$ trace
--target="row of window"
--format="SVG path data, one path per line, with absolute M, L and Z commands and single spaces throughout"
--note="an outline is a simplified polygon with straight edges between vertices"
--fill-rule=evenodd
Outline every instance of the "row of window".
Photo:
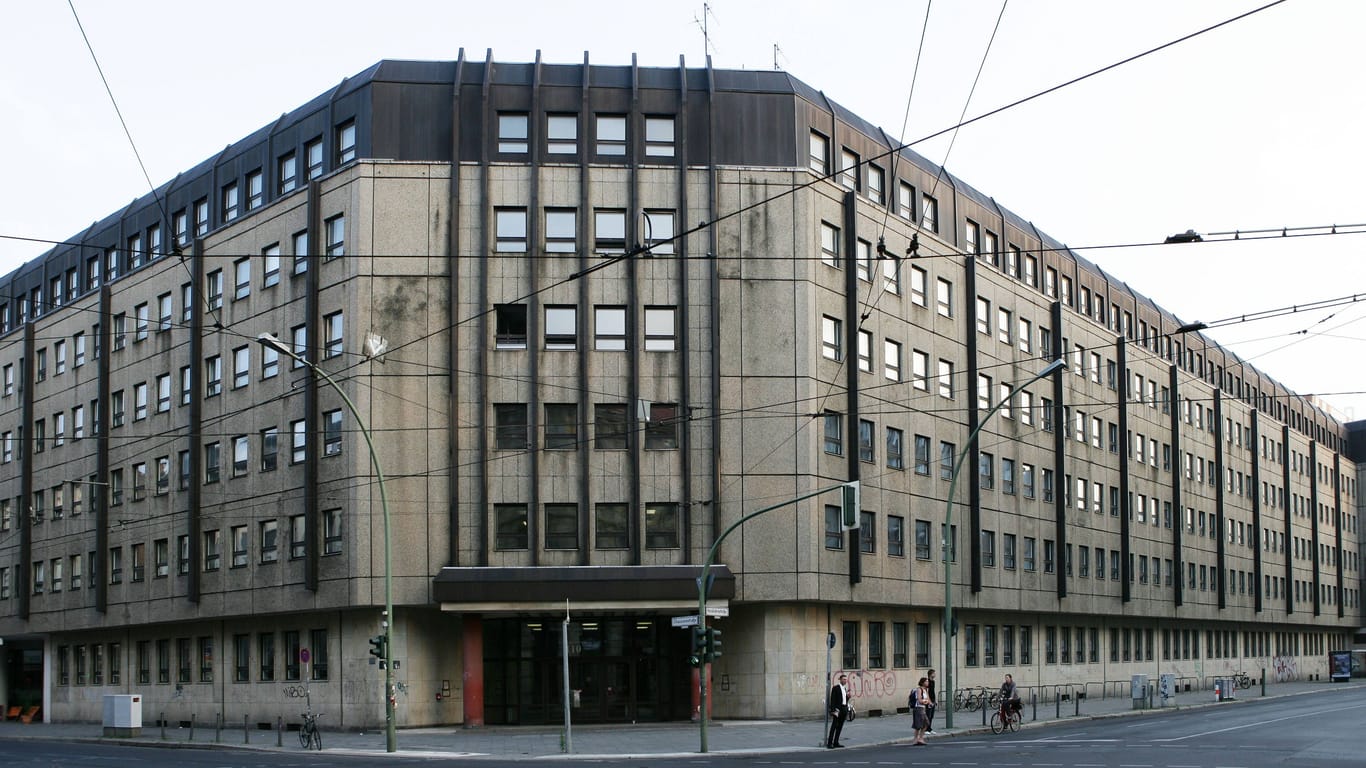
M 1302 647 L 1306 656 L 1322 655 L 1330 635 L 1320 632 L 1292 632 L 1205 630 L 1204 659 L 1238 659 L 1241 635 L 1241 658 L 1262 658 L 1272 656 L 1299 656 Z M 906 622 L 891 622 L 891 655 L 887 654 L 887 622 L 866 621 L 866 647 L 863 642 L 864 624 L 856 621 L 843 621 L 841 627 L 841 664 L 843 669 L 878 669 L 911 667 L 911 625 Z M 966 667 L 1032 665 L 1034 649 L 1033 627 L 1025 625 L 965 623 L 962 628 L 964 661 Z M 1046 625 L 1042 633 L 1044 664 L 1099 663 L 1102 655 L 1101 628 Z M 1109 627 L 1107 644 L 1109 661 L 1153 661 L 1157 634 L 1153 628 Z M 1201 629 L 1162 629 L 1161 648 L 1162 660 L 1201 660 Z M 930 623 L 914 623 L 914 668 L 929 668 L 934 653 Z
M 624 351 L 633 347 L 627 307 L 615 305 L 594 305 L 593 310 L 593 349 L 600 351 Z M 570 351 L 580 348 L 580 312 L 576 305 L 545 305 L 543 312 L 543 349 L 550 351 Z M 494 348 L 504 350 L 523 350 L 528 348 L 529 338 L 528 305 L 518 303 L 494 305 Z M 645 351 L 675 351 L 677 343 L 677 308 L 673 306 L 645 306 L 642 311 L 643 330 L 642 347 Z
M 633 445 L 629 406 L 624 403 L 594 403 L 593 407 L 593 429 L 592 446 L 598 450 L 626 450 Z M 497 403 L 493 405 L 494 428 L 494 449 L 499 450 L 527 450 L 535 445 L 530 425 L 530 406 L 526 403 Z M 673 403 L 648 403 L 641 406 L 643 446 L 646 450 L 676 450 L 679 444 L 680 420 L 678 404 Z M 543 435 L 546 450 L 574 450 L 588 438 L 580 435 L 580 405 L 576 403 L 546 403 L 544 407 Z
M 69 490 L 69 514 L 76 517 L 83 511 L 86 486 L 107 488 L 109 507 L 118 507 L 128 500 L 134 502 L 146 500 L 149 490 L 156 496 L 169 494 L 171 482 L 171 455 L 164 455 L 154 460 L 154 485 L 149 486 L 148 462 L 135 462 L 129 468 L 127 477 L 131 482 L 131 489 L 126 486 L 123 467 L 110 468 L 106 482 L 101 482 L 95 474 L 87 480 L 77 480 L 33 491 L 28 510 L 34 525 L 43 523 L 48 514 L 47 502 L 51 500 L 51 520 L 62 519 L 68 512 L 66 504 Z M 341 408 L 323 413 L 323 457 L 341 456 L 343 441 L 343 417 Z M 238 435 L 227 441 L 226 447 L 231 453 L 226 468 L 230 477 L 245 477 L 251 466 L 250 436 Z M 269 427 L 258 432 L 259 472 L 271 472 L 279 467 L 279 428 Z M 203 445 L 203 484 L 208 485 L 220 482 L 224 472 L 224 444 L 218 440 Z M 290 422 L 290 464 L 301 464 L 307 456 L 307 433 L 305 419 Z M 178 453 L 178 490 L 188 490 L 191 482 L 190 451 L 183 450 Z M 24 509 L 23 499 L 0 499 L 0 532 L 11 529 L 12 508 Z M 130 499 L 125 499 L 125 490 L 132 490 Z
M 84 271 L 74 267 L 49 280 L 46 301 L 42 285 L 32 289 L 27 296 L 16 297 L 17 324 L 22 325 L 31 317 L 35 318 L 99 287 L 102 280 L 112 282 L 126 272 L 132 272 L 166 255 L 161 224 L 153 224 L 145 230 L 128 235 L 121 246 L 104 247 L 102 254 L 87 258 Z M 278 157 L 275 166 L 275 197 L 289 194 L 306 182 L 320 177 L 324 171 L 324 145 L 322 135 L 305 142 L 301 153 L 291 150 Z M 249 170 L 240 180 L 229 180 L 217 190 L 218 225 L 226 224 L 264 205 L 266 184 L 263 168 Z M 186 248 L 193 237 L 202 237 L 210 231 L 211 202 L 206 196 L 171 215 L 172 237 L 176 248 Z M 355 160 L 357 135 L 355 120 L 346 120 L 334 129 L 334 168 Z M 0 303 L 0 335 L 16 327 L 9 302 Z M 325 228 L 329 242 L 340 242 L 340 236 L 334 238 L 334 226 L 331 219 Z M 294 252 L 304 255 L 306 248 Z
M 495 228 L 494 251 L 498 253 L 527 253 L 534 244 L 544 253 L 560 253 L 573 254 L 578 252 L 578 209 L 563 207 L 546 207 L 543 212 L 542 243 L 529 243 L 528 211 L 526 207 L 499 207 L 495 208 Z M 627 250 L 627 211 L 623 209 L 600 209 L 593 209 L 593 252 L 599 254 L 622 254 Z M 643 244 L 652 255 L 674 255 L 675 211 L 666 209 L 648 209 L 642 212 Z
M 544 550 L 577 550 L 586 546 L 579 526 L 579 505 L 571 503 L 549 503 L 542 505 L 540 527 L 543 533 Z M 629 547 L 630 504 L 617 502 L 594 504 L 591 524 L 594 550 L 625 549 Z M 647 503 L 644 508 L 643 532 L 645 549 L 678 549 L 682 522 L 678 503 Z M 525 504 L 495 504 L 493 508 L 495 532 L 494 549 L 502 551 L 527 550 L 532 546 L 529 536 L 529 507 Z
M 530 114 L 523 112 L 499 112 L 497 116 L 497 152 L 501 155 L 526 155 L 535 144 L 544 155 L 571 159 L 580 153 L 581 115 L 574 113 L 549 113 L 544 116 L 543 138 L 532 135 Z M 631 134 L 636 124 L 623 114 L 595 114 L 591 121 L 593 133 L 588 144 L 597 158 L 608 159 L 627 156 L 637 137 Z M 643 119 L 643 136 L 639 137 L 645 158 L 672 158 L 675 154 L 675 117 L 671 115 L 646 115 Z
M 205 574 L 223 569 L 225 556 L 230 569 L 246 568 L 253 560 L 252 524 L 203 531 L 200 567 Z M 34 595 L 82 590 L 86 564 L 94 562 L 96 552 L 31 562 L 31 590 Z M 288 559 L 295 560 L 306 556 L 305 516 L 300 514 L 288 518 L 288 541 L 282 541 L 278 520 L 256 521 L 255 560 L 260 566 L 279 562 L 286 546 Z M 146 543 L 127 544 L 129 583 L 140 583 L 150 579 L 162 579 L 171 576 L 171 538 L 159 538 L 152 541 L 150 562 Z M 321 512 L 321 551 L 324 557 L 343 553 L 342 512 L 339 508 Z M 174 539 L 176 575 L 187 575 L 193 566 L 189 535 L 181 534 Z M 125 575 L 124 545 L 108 549 L 108 585 L 123 584 Z M 0 566 L 0 599 L 10 598 L 12 575 L 17 576 L 17 566 Z M 224 550 L 224 535 L 231 549 Z M 92 582 L 98 576 L 93 571 L 89 574 Z
M 327 629 L 313 629 L 308 632 L 308 663 L 302 662 L 303 634 L 297 630 L 257 633 L 253 644 L 251 634 L 234 634 L 232 638 L 233 653 L 232 681 L 237 683 L 250 682 L 254 665 L 258 682 L 276 681 L 277 662 L 281 663 L 284 681 L 302 680 L 302 668 L 307 666 L 307 677 L 314 681 L 328 681 L 330 672 Z M 137 641 L 134 660 L 137 684 L 153 684 L 153 655 L 155 655 L 155 684 L 180 684 L 196 682 L 207 683 L 215 682 L 216 662 L 213 636 L 174 638 L 174 658 L 172 654 L 172 638 Z M 58 645 L 56 650 L 57 682 L 58 686 L 116 686 L 122 684 L 123 652 L 121 642 Z M 277 638 L 282 646 L 277 653 Z
M 887 174 L 880 164 L 861 158 L 858 153 L 847 147 L 841 147 L 838 159 L 838 171 L 834 174 L 836 182 L 850 191 L 863 192 L 872 203 L 886 206 L 888 210 L 907 221 L 916 222 L 918 204 L 921 227 L 927 231 L 937 233 L 939 229 L 938 200 L 926 192 L 917 197 L 914 185 L 903 179 L 896 179 L 897 191 L 895 207 L 887 198 Z M 832 175 L 832 146 L 829 137 L 813 129 L 810 134 L 808 168 L 823 177 Z

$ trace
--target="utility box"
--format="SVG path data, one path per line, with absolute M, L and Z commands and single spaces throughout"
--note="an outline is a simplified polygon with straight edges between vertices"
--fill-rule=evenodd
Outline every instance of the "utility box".
M 1176 693 L 1176 676 L 1173 674 L 1161 674 L 1159 678 L 1159 694 L 1162 706 L 1167 706 L 1174 700 Z
M 142 726 L 142 697 L 138 694 L 130 695 L 104 695 L 103 700 L 103 736 L 108 737 L 124 738 L 141 736 Z
M 1136 674 L 1131 676 L 1131 697 L 1133 704 L 1132 709 L 1143 709 L 1147 707 L 1148 699 L 1148 676 L 1145 674 Z
M 1214 683 L 1215 701 L 1230 701 L 1234 699 L 1234 695 L 1235 681 L 1231 678 L 1215 678 Z

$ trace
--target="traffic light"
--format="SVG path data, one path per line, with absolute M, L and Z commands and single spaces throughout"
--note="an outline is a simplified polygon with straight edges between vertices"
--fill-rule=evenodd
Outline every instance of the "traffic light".
M 692 633 L 692 651 L 688 659 L 689 666 L 698 667 L 702 665 L 705 654 L 707 632 L 707 628 L 699 626 L 694 626 Z
M 855 480 L 844 483 L 841 489 L 842 497 L 842 527 L 847 530 L 858 529 L 860 522 L 860 481 Z
M 722 654 L 721 631 L 714 627 L 708 627 L 707 647 L 705 657 L 708 662 L 716 661 Z
M 381 660 L 387 659 L 387 639 L 385 635 L 378 635 L 369 639 L 370 648 L 369 654 Z

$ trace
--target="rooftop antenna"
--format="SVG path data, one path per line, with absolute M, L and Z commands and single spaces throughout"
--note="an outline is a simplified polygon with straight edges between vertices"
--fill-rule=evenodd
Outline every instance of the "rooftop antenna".
M 715 18 L 715 14 L 712 11 L 709 3 L 704 3 L 701 17 L 694 16 L 695 24 L 702 30 L 704 41 L 704 62 L 711 53 L 719 53 L 719 52 L 709 36 L 708 22 L 709 18 Z
M 773 69 L 776 71 L 782 71 L 779 61 L 780 56 L 785 61 L 789 60 L 781 50 L 778 44 L 774 43 L 773 46 Z

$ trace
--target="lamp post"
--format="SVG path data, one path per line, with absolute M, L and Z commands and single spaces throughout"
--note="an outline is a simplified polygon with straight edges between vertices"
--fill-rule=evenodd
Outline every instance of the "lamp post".
M 1014 388 L 982 417 L 977 426 L 969 435 L 962 450 L 956 460 L 951 474 L 949 491 L 946 500 L 945 520 L 942 535 L 944 578 L 944 598 L 943 641 L 945 677 L 945 727 L 953 728 L 953 677 L 955 658 L 951 643 L 953 615 L 952 603 L 950 550 L 952 539 L 952 522 L 953 503 L 958 475 L 974 441 L 989 420 L 1004 404 L 1013 400 L 1016 394 L 1034 382 L 1046 377 L 1065 365 L 1065 359 L 1058 358 L 1029 379 Z
M 396 752 L 395 707 L 395 697 L 393 675 L 393 665 L 392 624 L 393 620 L 391 524 L 383 475 L 367 424 L 349 397 L 331 376 L 312 362 L 296 354 L 278 338 L 268 333 L 261 333 L 256 340 L 265 347 L 290 358 L 309 369 L 313 374 L 322 378 L 339 394 L 358 425 L 366 442 L 373 468 L 377 478 L 381 499 L 384 546 L 384 579 L 385 605 L 382 625 L 384 641 L 383 663 L 385 670 L 385 684 L 384 697 L 386 724 L 386 752 Z

